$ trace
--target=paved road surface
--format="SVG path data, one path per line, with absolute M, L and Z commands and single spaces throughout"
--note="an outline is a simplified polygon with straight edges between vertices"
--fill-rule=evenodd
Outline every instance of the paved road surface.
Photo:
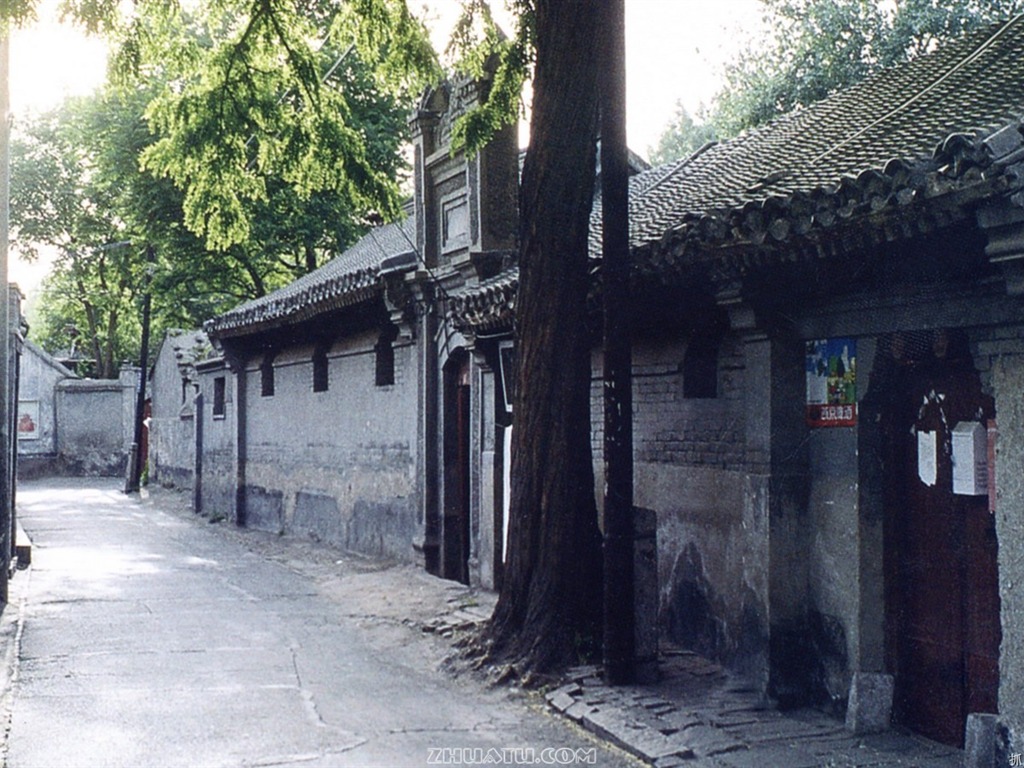
M 469 675 L 454 677 L 438 669 L 449 642 L 421 630 L 431 614 L 473 596 L 462 588 L 432 579 L 410 567 L 386 568 L 323 550 L 299 543 L 213 526 L 192 516 L 161 493 L 146 501 L 124 496 L 114 481 L 62 481 L 25 482 L 19 490 L 19 515 L 34 544 L 32 570 L 13 580 L 11 608 L 23 620 L 9 711 L 8 768 L 101 768 L 105 766 L 416 766 L 434 763 L 469 763 L 486 754 L 495 760 L 631 766 L 637 763 L 548 714 L 530 698 L 487 687 Z M 465 752 L 469 750 L 525 748 L 533 752 Z

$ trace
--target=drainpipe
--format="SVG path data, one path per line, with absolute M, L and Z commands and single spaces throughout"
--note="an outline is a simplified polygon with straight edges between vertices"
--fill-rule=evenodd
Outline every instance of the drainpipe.
M 240 355 L 233 366 L 236 374 L 236 414 L 235 467 L 234 522 L 239 527 L 244 527 L 246 523 L 246 474 L 247 452 L 247 369 L 246 359 L 244 355 Z

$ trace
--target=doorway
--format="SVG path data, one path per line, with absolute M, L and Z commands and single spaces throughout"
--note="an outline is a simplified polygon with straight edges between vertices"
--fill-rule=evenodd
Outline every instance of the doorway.
M 444 481 L 442 529 L 442 577 L 469 584 L 471 471 L 471 396 L 469 355 L 461 349 L 453 355 L 445 369 L 443 473 Z
M 963 462 L 964 430 L 983 429 L 995 416 L 993 399 L 984 394 L 964 335 L 950 330 L 894 335 L 889 348 L 891 382 L 888 409 L 882 413 L 886 440 L 886 482 L 884 538 L 886 661 L 895 681 L 893 712 L 896 722 L 937 741 L 962 747 L 966 716 L 973 712 L 998 712 L 998 657 L 1001 634 L 995 518 L 989 511 L 987 488 L 954 486 L 954 441 L 959 445 L 957 459 Z

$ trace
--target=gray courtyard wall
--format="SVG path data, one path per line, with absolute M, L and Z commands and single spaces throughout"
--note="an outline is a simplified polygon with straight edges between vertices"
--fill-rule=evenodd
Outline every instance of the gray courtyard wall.
M 73 475 L 124 476 L 128 454 L 134 435 L 134 420 L 135 398 L 139 372 L 133 368 L 125 368 L 118 380 L 64 379 L 56 387 L 57 450 L 61 472 Z
M 1024 752 L 1024 587 L 1024 559 L 1019 542 L 1024 541 L 1024 453 L 1024 350 L 1024 325 L 990 330 L 976 344 L 975 357 L 984 367 L 983 374 L 995 396 L 998 433 L 996 448 L 996 526 L 999 543 L 998 562 L 1000 582 L 1002 637 L 1000 652 L 1000 680 L 999 711 L 1010 730 L 1012 752 Z
M 162 344 L 153 366 L 150 380 L 151 410 L 149 433 L 149 482 L 167 487 L 192 488 L 195 458 L 195 390 L 192 382 L 184 380 L 177 355 L 177 335 L 169 335 Z
M 761 681 L 767 676 L 768 643 L 767 544 L 766 513 L 746 463 L 745 366 L 742 343 L 737 337 L 726 337 L 719 353 L 718 396 L 713 398 L 684 398 L 682 365 L 687 345 L 686 338 L 635 341 L 633 356 L 633 373 L 635 506 L 655 510 L 657 518 L 659 622 L 667 639 L 713 656 Z M 592 394 L 593 443 L 598 491 L 603 487 L 602 447 L 603 427 L 601 384 L 596 374 Z M 600 371 L 600 357 L 595 357 L 595 373 Z
M 237 379 L 223 359 L 215 359 L 198 365 L 199 392 L 194 407 L 194 437 L 200 444 L 198 473 L 194 475 L 194 511 L 212 519 L 235 519 L 237 411 Z M 225 394 L 225 406 L 223 415 L 214 415 L 214 397 L 215 381 L 219 378 L 224 378 Z
M 17 443 L 19 476 L 23 478 L 57 472 L 57 442 L 58 428 L 56 416 L 57 385 L 66 379 L 75 378 L 75 374 L 27 339 L 24 343 L 20 364 L 19 403 L 19 414 L 28 416 L 34 423 L 34 431 L 19 430 Z
M 417 414 L 414 346 L 408 343 L 395 345 L 395 384 L 375 387 L 374 333 L 338 341 L 328 352 L 329 388 L 323 392 L 313 392 L 312 345 L 288 348 L 275 356 L 275 395 L 262 397 L 258 357 L 246 366 L 247 387 L 245 521 L 251 527 L 304 535 L 351 550 L 405 560 L 413 559 L 412 543 L 416 535 L 416 476 Z

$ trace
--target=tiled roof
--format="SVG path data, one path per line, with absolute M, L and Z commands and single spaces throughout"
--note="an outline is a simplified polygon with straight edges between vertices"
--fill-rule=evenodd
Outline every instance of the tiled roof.
M 639 173 L 630 179 L 630 238 L 637 269 L 651 272 L 684 271 L 691 262 L 722 259 L 726 248 L 794 249 L 794 236 L 843 243 L 842 225 L 864 216 L 913 209 L 914 227 L 925 227 L 923 211 L 933 202 L 972 188 L 977 195 L 992 194 L 1001 178 L 1004 188 L 1024 184 L 1024 175 L 1015 165 L 1024 162 L 1024 15 L 1010 21 L 971 33 L 907 64 L 884 71 L 863 82 L 728 141 L 709 145 L 688 158 Z M 380 291 L 380 267 L 384 260 L 412 251 L 412 219 L 376 229 L 324 267 L 267 296 L 245 304 L 205 324 L 207 332 L 222 336 L 303 319 L 330 309 L 361 301 Z M 514 269 L 454 295 L 448 310 L 458 324 L 483 329 L 508 325 L 519 280 Z M 599 261 L 601 248 L 600 202 L 591 215 L 590 256 Z
M 320 268 L 299 278 L 290 284 L 263 297 L 249 301 L 207 322 L 203 328 L 214 336 L 230 336 L 234 333 L 300 321 L 320 313 L 356 303 L 380 291 L 380 272 L 386 261 L 413 250 L 414 224 L 412 217 L 407 217 L 401 221 L 374 228 L 349 249 Z
M 809 209 L 799 211 L 801 234 L 816 226 L 830 226 L 834 218 L 853 215 L 860 204 L 876 212 L 887 206 L 904 205 L 937 191 L 974 167 L 986 167 L 1001 151 L 983 141 L 1007 124 L 1016 127 L 1024 114 L 1024 15 L 1003 24 L 969 34 L 929 55 L 888 70 L 806 108 L 795 111 L 736 138 L 709 147 L 691 157 L 637 176 L 631 194 L 631 239 L 634 246 L 666 239 L 666 233 L 684 234 L 702 219 L 716 222 L 705 221 L 700 238 L 720 242 L 766 235 L 739 220 L 753 212 L 762 212 L 765 229 L 783 208 L 794 225 L 792 206 Z M 771 236 L 783 240 L 792 229 L 783 224 Z M 815 212 L 827 209 L 815 222 Z
M 1021 185 L 1024 175 L 1015 166 L 1024 160 L 1024 15 L 970 34 L 910 63 L 887 70 L 806 108 L 795 111 L 733 139 L 707 146 L 690 157 L 637 174 L 630 179 L 630 240 L 637 269 L 653 272 L 685 268 L 692 260 L 717 260 L 728 246 L 792 248 L 793 236 L 823 234 L 864 214 L 876 214 L 926 203 L 958 190 L 982 187 L 1003 174 L 1006 186 Z M 483 328 L 509 324 L 518 278 L 513 271 L 490 283 L 457 296 L 451 309 L 458 323 Z M 591 215 L 590 249 L 593 260 L 601 259 L 601 208 L 599 200 Z

